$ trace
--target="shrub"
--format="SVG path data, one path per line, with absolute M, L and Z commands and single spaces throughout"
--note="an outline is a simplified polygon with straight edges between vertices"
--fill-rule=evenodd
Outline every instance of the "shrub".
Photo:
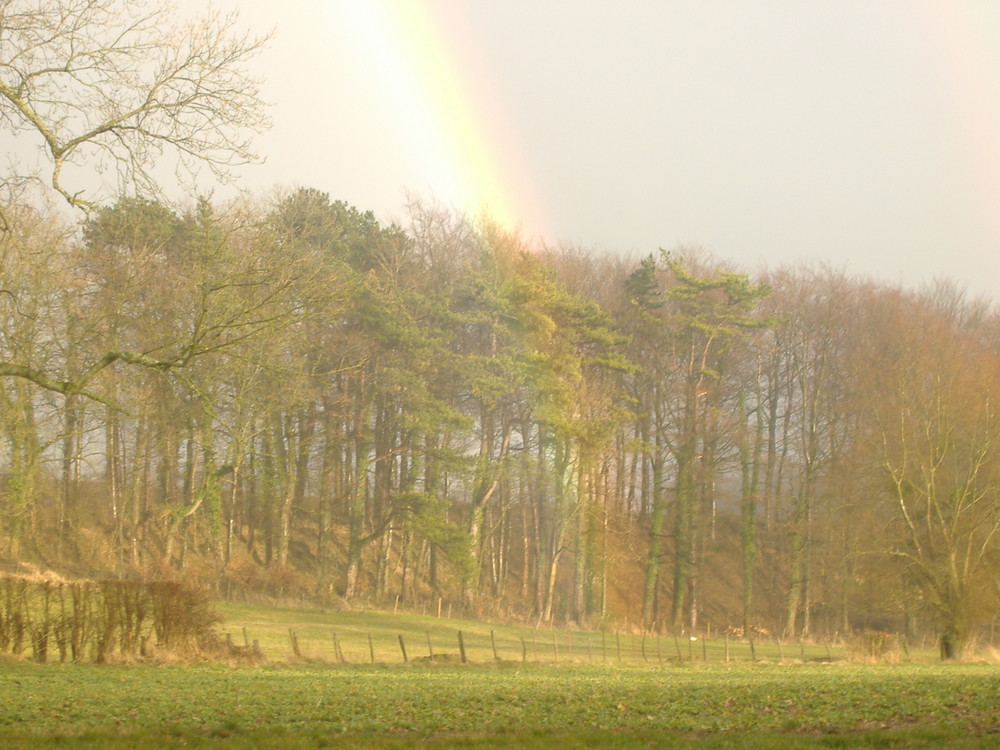
M 847 641 L 846 645 L 847 657 L 849 661 L 860 662 L 891 662 L 895 663 L 901 661 L 901 645 L 899 637 L 894 634 L 872 630 L 865 630 L 853 634 Z
M 30 645 L 33 659 L 43 662 L 48 659 L 51 645 L 55 644 L 60 660 L 82 661 L 90 657 L 100 664 L 115 656 L 127 658 L 148 657 L 154 647 L 162 653 L 191 654 L 218 649 L 218 642 L 213 629 L 220 619 L 210 606 L 207 593 L 200 589 L 173 581 L 126 581 L 114 580 L 65 582 L 39 581 L 15 577 L 0 578 L 0 652 L 18 656 Z

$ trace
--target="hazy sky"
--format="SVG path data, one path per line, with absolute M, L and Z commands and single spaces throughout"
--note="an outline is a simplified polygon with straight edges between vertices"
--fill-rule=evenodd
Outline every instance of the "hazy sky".
M 750 270 L 787 263 L 818 262 L 910 287 L 943 275 L 1000 300 L 1000 3 L 995 0 L 286 0 L 216 0 L 216 8 L 239 7 L 242 23 L 260 31 L 274 26 L 276 35 L 259 61 L 265 97 L 273 103 L 274 128 L 257 142 L 268 163 L 244 172 L 243 185 L 264 189 L 275 185 L 315 187 L 386 219 L 402 219 L 405 192 L 466 209 L 485 196 L 504 219 L 516 216 L 528 238 L 641 255 L 681 244 L 699 245 Z

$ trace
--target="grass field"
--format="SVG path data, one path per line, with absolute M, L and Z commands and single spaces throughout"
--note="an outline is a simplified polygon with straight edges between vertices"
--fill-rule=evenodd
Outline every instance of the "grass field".
M 630 633 L 573 631 L 494 624 L 426 615 L 347 611 L 333 613 L 227 604 L 217 606 L 225 620 L 221 629 L 238 645 L 257 641 L 263 654 L 271 661 L 289 659 L 292 655 L 290 632 L 294 633 L 303 659 L 338 662 L 340 655 L 350 664 L 403 663 L 401 635 L 408 659 L 449 656 L 460 658 L 459 631 L 468 661 L 476 663 L 499 660 L 544 663 L 661 664 L 693 661 L 719 663 L 758 660 L 820 662 L 843 660 L 847 654 L 842 644 L 781 644 L 773 638 L 757 641 L 752 652 L 748 643 L 717 636 L 695 640 L 636 636 Z M 913 653 L 914 658 L 931 658 L 931 652 Z M 335 652 L 335 634 L 340 653 Z
M 104 747 L 109 748 L 183 747 L 280 748 L 333 747 L 518 747 L 527 748 L 600 747 L 867 747 L 996 747 L 1000 741 L 1000 668 L 987 664 L 939 664 L 932 662 L 874 665 L 767 659 L 729 662 L 715 658 L 655 663 L 586 659 L 580 633 L 572 661 L 567 650 L 548 663 L 521 662 L 523 630 L 492 628 L 502 661 L 493 660 L 489 626 L 441 620 L 436 631 L 429 620 L 372 614 L 330 615 L 258 608 L 226 608 L 227 630 L 257 639 L 272 661 L 260 667 L 209 665 L 42 665 L 12 660 L 0 665 L 0 748 Z M 439 640 L 442 654 L 459 624 L 474 650 L 468 664 L 402 658 L 400 650 L 389 660 L 393 638 Z M 345 664 L 330 664 L 333 631 L 349 644 L 362 636 L 363 648 Z M 386 658 L 370 665 L 367 634 L 376 644 L 385 644 Z M 297 630 L 302 657 L 289 659 L 288 627 Z M 549 642 L 549 634 L 539 630 L 535 643 Z

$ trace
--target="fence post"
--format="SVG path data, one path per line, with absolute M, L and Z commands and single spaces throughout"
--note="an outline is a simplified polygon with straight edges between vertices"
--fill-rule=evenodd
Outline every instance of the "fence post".
M 426 633 L 427 643 L 429 655 L 429 659 L 433 660 L 434 654 L 429 629 Z
M 369 646 L 371 663 L 374 664 L 375 662 L 375 657 L 373 643 L 372 635 L 369 631 L 368 636 L 368 642 Z
M 494 660 L 496 661 L 500 661 L 498 654 L 497 649 L 494 630 L 490 630 L 491 643 L 493 652 Z
M 462 632 L 460 629 L 458 632 L 458 640 L 461 660 L 462 664 L 467 663 L 467 659 L 464 641 Z
M 404 661 L 404 663 L 408 663 L 408 658 L 405 646 L 403 635 L 399 633 L 398 638 L 400 647 Z

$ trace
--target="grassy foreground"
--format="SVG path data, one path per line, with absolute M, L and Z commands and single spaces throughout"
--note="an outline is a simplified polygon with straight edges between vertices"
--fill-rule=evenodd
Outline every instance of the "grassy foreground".
M 228 747 L 410 747 L 418 744 L 445 747 L 630 747 L 682 745 L 696 739 L 721 747 L 878 746 L 995 746 L 1000 737 L 1000 672 L 988 665 L 864 667 L 850 666 L 611 667 L 531 665 L 521 666 L 319 667 L 286 665 L 251 668 L 160 666 L 46 666 L 18 663 L 0 669 L 0 688 L 4 709 L 0 722 L 0 747 L 197 747 L 223 743 Z
M 706 649 L 707 659 L 653 659 L 653 644 L 645 643 L 646 653 L 619 638 L 605 660 L 610 639 L 592 635 L 589 650 L 582 635 L 557 634 L 549 661 L 522 660 L 529 636 L 540 650 L 553 634 L 472 624 L 357 613 L 333 616 L 258 608 L 223 608 L 233 639 L 245 629 L 272 661 L 261 667 L 210 665 L 42 665 L 17 661 L 0 664 L 0 748 L 137 748 L 158 747 L 297 748 L 518 747 L 522 748 L 603 747 L 619 748 L 708 746 L 713 747 L 994 747 L 1000 744 L 1000 668 L 986 664 L 943 665 L 931 662 L 875 666 L 794 659 L 726 662 Z M 450 647 L 457 624 L 469 635 L 471 664 L 412 658 L 405 665 L 397 642 L 400 635 L 440 654 Z M 332 664 L 332 631 L 347 645 L 346 664 Z M 289 627 L 298 631 L 302 656 L 289 659 Z M 369 642 L 377 645 L 375 665 L 370 663 Z M 491 658 L 494 641 L 502 661 Z

